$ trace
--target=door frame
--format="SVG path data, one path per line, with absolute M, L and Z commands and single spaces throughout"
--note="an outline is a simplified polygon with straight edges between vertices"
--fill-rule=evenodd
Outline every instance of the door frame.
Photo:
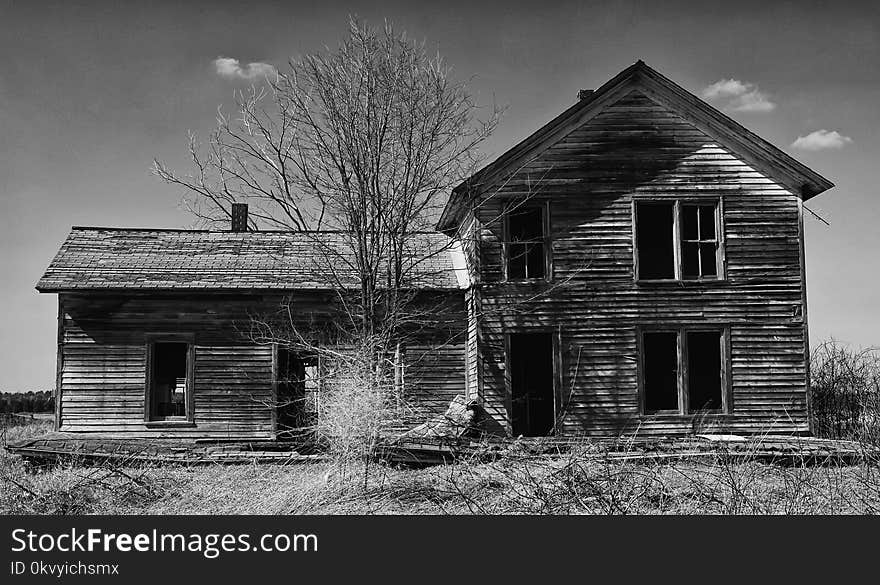
M 513 435 L 512 420 L 512 380 L 510 355 L 511 351 L 511 336 L 515 335 L 542 334 L 550 334 L 552 357 L 551 361 L 553 390 L 553 424 L 547 436 L 554 436 L 559 434 L 558 423 L 559 425 L 560 406 L 562 402 L 562 382 L 561 327 L 544 326 L 532 327 L 519 327 L 507 328 L 504 333 L 504 361 L 505 403 L 505 427 L 509 435 Z

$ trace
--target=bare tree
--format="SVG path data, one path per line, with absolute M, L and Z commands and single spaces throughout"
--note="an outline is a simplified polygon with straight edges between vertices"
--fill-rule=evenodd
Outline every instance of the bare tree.
M 295 59 L 265 83 L 237 93 L 235 118 L 218 112 L 217 127 L 204 145 L 190 134 L 191 174 L 178 174 L 156 160 L 153 171 L 166 182 L 185 188 L 187 207 L 207 225 L 229 222 L 232 202 L 249 202 L 251 229 L 279 229 L 310 233 L 321 252 L 327 288 L 338 291 L 338 301 L 345 311 L 348 342 L 358 345 L 374 387 L 389 375 L 381 356 L 394 352 L 401 331 L 424 318 L 424 309 L 412 310 L 412 302 L 427 258 L 444 251 L 425 245 L 424 232 L 431 226 L 448 191 L 472 173 L 479 161 L 479 148 L 498 122 L 499 108 L 491 107 L 482 118 L 466 84 L 453 81 L 449 69 L 439 55 L 429 55 L 424 45 L 412 42 L 388 25 L 376 30 L 351 19 L 348 36 L 337 49 Z M 309 343 L 309 335 L 289 331 L 285 333 L 291 343 Z M 316 230 L 336 230 L 335 238 L 323 238 Z

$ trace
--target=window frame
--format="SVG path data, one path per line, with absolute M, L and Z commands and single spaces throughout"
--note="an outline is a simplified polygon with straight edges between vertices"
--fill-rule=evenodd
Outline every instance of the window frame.
M 549 200 L 527 200 L 510 202 L 504 205 L 503 211 L 502 236 L 502 273 L 504 282 L 521 283 L 549 282 L 553 280 L 552 243 L 550 232 L 550 209 Z M 509 247 L 511 243 L 509 219 L 512 211 L 526 209 L 540 209 L 542 217 L 543 265 L 544 273 L 541 277 L 523 278 L 511 278 L 509 274 L 509 262 L 510 252 Z
M 632 224 L 633 278 L 637 284 L 654 284 L 673 283 L 680 284 L 697 283 L 702 284 L 723 282 L 727 281 L 726 266 L 726 242 L 724 232 L 724 208 L 723 197 L 685 196 L 669 197 L 647 196 L 634 196 L 632 200 L 631 216 Z M 674 274 L 672 278 L 640 278 L 639 263 L 639 244 L 637 236 L 638 208 L 640 204 L 673 204 L 673 242 Z M 690 205 L 705 205 L 714 204 L 716 247 L 716 277 L 683 277 L 683 230 L 682 207 Z
M 194 419 L 194 407 L 195 333 L 147 333 L 145 337 L 145 381 L 144 404 L 144 423 L 149 427 L 195 426 Z M 152 385 L 156 343 L 187 343 L 186 393 L 184 400 L 186 412 L 185 416 L 177 416 L 157 418 L 153 416 L 153 392 Z
M 637 326 L 637 349 L 638 353 L 637 368 L 639 415 L 644 417 L 665 416 L 721 416 L 733 414 L 733 401 L 731 379 L 730 327 L 726 324 L 703 324 L 673 325 L 661 323 L 652 323 Z M 721 408 L 709 411 L 689 412 L 689 385 L 687 333 L 709 332 L 720 333 L 721 395 Z M 649 333 L 665 333 L 676 333 L 677 381 L 678 408 L 674 410 L 662 410 L 647 412 L 646 407 L 644 334 Z

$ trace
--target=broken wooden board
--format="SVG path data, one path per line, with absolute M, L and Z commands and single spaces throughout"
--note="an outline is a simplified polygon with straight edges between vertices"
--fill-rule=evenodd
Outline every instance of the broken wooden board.
M 389 438 L 377 449 L 377 457 L 391 463 L 418 466 L 464 461 L 482 461 L 495 459 L 504 455 L 519 457 L 555 457 L 577 452 L 583 457 L 606 461 L 655 462 L 698 459 L 707 460 L 757 461 L 781 465 L 841 465 L 880 460 L 880 449 L 850 441 L 779 435 L 748 436 L 728 435 L 697 435 L 689 437 L 660 439 L 624 437 L 612 440 L 588 440 L 580 437 L 566 438 L 547 437 L 514 439 L 494 437 L 479 441 L 462 437 Z M 251 463 L 286 464 L 323 461 L 329 458 L 323 453 L 301 452 L 295 444 L 276 441 L 203 441 L 123 439 L 103 437 L 85 437 L 57 432 L 7 445 L 5 450 L 35 462 L 68 460 L 84 462 L 109 462 L 122 465 L 151 463 L 184 465 L 220 463 L 232 464 Z
M 735 462 L 757 461 L 776 465 L 844 465 L 870 461 L 880 461 L 880 448 L 849 441 L 793 436 L 698 435 L 684 438 L 655 439 L 624 437 L 618 439 L 589 441 L 579 438 L 547 438 L 493 439 L 481 442 L 448 439 L 434 440 L 426 438 L 416 440 L 402 439 L 384 444 L 379 451 L 379 456 L 389 462 L 407 465 L 429 465 L 465 459 L 480 460 L 494 459 L 504 454 L 519 457 L 545 457 L 564 456 L 576 450 L 582 451 L 581 456 L 596 460 L 643 462 L 694 459 L 712 460 L 723 459 Z
M 299 453 L 293 444 L 269 441 L 234 442 L 214 443 L 191 441 L 167 440 L 147 441 L 135 439 L 86 438 L 74 437 L 60 433 L 51 433 L 47 435 L 6 445 L 5 450 L 34 462 L 55 462 L 61 460 L 71 460 L 85 463 L 106 462 L 122 465 L 128 465 L 149 463 L 186 465 L 220 463 L 230 464 L 259 463 L 285 464 L 322 461 L 327 458 L 323 455 Z

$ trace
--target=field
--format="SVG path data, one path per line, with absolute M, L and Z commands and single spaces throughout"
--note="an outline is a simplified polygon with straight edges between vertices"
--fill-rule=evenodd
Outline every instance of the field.
M 398 469 L 382 464 L 339 466 L 329 464 L 206 466 L 84 466 L 71 462 L 40 468 L 31 467 L 16 456 L 0 453 L 0 514 L 530 514 L 874 514 L 880 512 L 880 462 L 867 457 L 856 465 L 777 465 L 759 462 L 746 455 L 698 461 L 669 461 L 661 463 L 607 462 L 595 457 L 599 446 L 585 442 L 571 453 L 555 457 L 531 457 L 514 447 L 493 463 L 468 461 L 419 469 Z M 37 420 L 4 428 L 5 439 L 10 442 L 49 431 L 50 422 Z

